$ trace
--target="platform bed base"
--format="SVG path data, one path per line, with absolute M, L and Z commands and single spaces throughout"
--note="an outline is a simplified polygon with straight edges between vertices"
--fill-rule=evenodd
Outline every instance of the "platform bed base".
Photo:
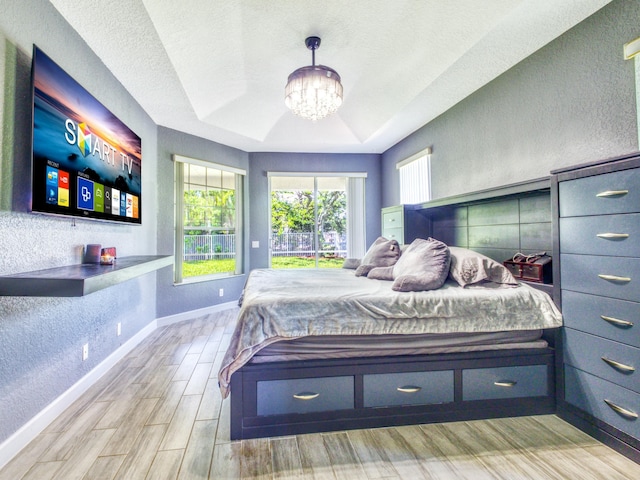
M 554 372 L 554 349 L 544 348 L 412 356 L 358 358 L 247 364 L 231 376 L 231 440 L 378 427 L 555 413 Z

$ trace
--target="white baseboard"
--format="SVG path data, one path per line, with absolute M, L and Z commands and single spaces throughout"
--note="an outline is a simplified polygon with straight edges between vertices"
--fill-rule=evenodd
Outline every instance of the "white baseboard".
M 191 319 L 204 315 L 225 310 L 238 306 L 236 301 L 161 318 L 151 322 L 126 342 L 66 391 L 42 410 L 0 445 L 0 469 L 4 466 L 62 413 L 69 407 L 84 393 L 143 340 L 159 327 L 166 326 L 184 320 Z

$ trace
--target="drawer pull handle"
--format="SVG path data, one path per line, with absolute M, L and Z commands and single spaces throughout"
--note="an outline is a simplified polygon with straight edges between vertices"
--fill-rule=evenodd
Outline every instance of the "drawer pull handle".
M 605 280 L 616 282 L 622 282 L 627 283 L 631 281 L 631 277 L 623 277 L 614 275 L 604 274 L 598 274 L 598 277 Z
M 631 366 L 610 359 L 606 357 L 601 357 L 601 358 L 604 362 L 617 369 L 624 372 L 634 372 L 635 368 Z
M 404 393 L 416 393 L 420 391 L 421 391 L 422 387 L 412 385 L 409 385 L 405 386 L 397 387 L 397 391 Z
M 606 232 L 608 233 L 598 233 L 596 236 L 600 238 L 607 239 L 625 239 L 629 237 L 631 235 L 624 233 L 612 233 Z
M 638 418 L 638 414 L 630 410 L 624 408 L 610 401 L 611 400 L 604 399 L 604 402 L 612 409 L 616 412 L 622 415 L 633 419 L 637 419 Z
M 495 387 L 496 386 L 503 387 L 514 387 L 517 383 L 516 381 L 502 380 L 503 381 L 498 381 L 494 382 Z
M 617 326 L 626 327 L 633 327 L 633 322 L 628 321 L 619 319 L 612 317 L 601 315 L 601 318 L 606 321 Z
M 601 198 L 605 197 L 609 197 L 620 196 L 628 194 L 630 192 L 627 190 L 608 190 L 599 193 L 595 196 Z
M 299 400 L 306 400 L 304 401 L 312 400 L 316 398 L 320 395 L 319 393 L 311 392 L 303 392 L 292 395 L 294 396 L 292 397 Z

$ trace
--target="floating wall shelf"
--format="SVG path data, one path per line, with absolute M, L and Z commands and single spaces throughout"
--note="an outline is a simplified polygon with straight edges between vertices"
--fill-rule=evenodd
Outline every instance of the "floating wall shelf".
M 173 256 L 131 256 L 117 259 L 113 265 L 88 264 L 71 265 L 5 276 L 0 276 L 0 296 L 74 297 L 80 297 L 123 282 L 138 276 L 154 271 L 173 264 Z

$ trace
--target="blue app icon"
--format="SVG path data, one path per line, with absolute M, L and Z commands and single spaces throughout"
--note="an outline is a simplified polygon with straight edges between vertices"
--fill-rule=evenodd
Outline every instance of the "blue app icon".
M 46 203 L 56 205 L 58 202 L 58 169 L 47 165 L 46 174 Z
M 94 182 L 90 180 L 86 179 L 82 177 L 78 177 L 78 181 L 77 204 L 78 208 L 86 210 L 94 210 Z

